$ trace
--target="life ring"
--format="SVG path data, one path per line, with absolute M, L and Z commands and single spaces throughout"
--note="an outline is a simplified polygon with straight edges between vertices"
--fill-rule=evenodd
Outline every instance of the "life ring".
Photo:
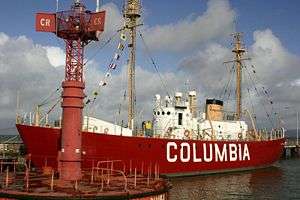
M 238 138 L 241 139 L 242 139 L 242 133 L 238 133 Z
M 188 137 L 190 136 L 190 131 L 189 130 L 185 130 L 184 133 L 185 136 Z
M 109 130 L 108 128 L 105 128 L 104 131 L 105 134 L 108 134 Z

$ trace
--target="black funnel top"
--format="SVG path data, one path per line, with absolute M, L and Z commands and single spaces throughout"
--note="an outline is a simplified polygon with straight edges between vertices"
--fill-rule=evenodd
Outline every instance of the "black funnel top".
M 211 104 L 215 104 L 218 105 L 223 106 L 223 101 L 215 99 L 207 99 L 206 102 L 207 105 Z

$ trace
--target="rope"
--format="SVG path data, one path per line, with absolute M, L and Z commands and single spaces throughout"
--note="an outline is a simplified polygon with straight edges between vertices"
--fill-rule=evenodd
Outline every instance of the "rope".
M 111 71 L 115 70 L 117 65 L 115 62 L 119 61 L 120 57 L 122 56 L 127 45 L 124 45 L 123 42 L 125 42 L 126 38 L 124 33 L 122 32 L 121 31 L 120 39 L 118 45 L 117 50 L 114 55 L 111 59 L 102 79 L 99 84 L 97 88 L 97 89 L 94 90 L 93 95 L 94 96 L 93 99 L 88 98 L 88 99 L 85 104 L 86 105 L 90 103 L 94 103 L 96 101 L 97 97 L 99 94 L 101 87 L 103 87 L 107 85 L 106 78 L 109 78 L 110 76 Z M 116 32 L 119 33 L 120 31 Z M 120 29 L 123 30 L 125 29 Z
M 258 90 L 256 86 L 256 84 L 249 71 L 247 67 L 245 65 L 244 67 L 246 70 L 248 74 L 249 79 L 251 80 L 254 86 L 254 88 L 256 92 L 258 97 L 260 97 Z M 268 112 L 265 104 L 263 103 L 262 103 L 264 110 L 267 116 L 267 118 L 273 128 L 274 126 L 272 119 L 271 120 L 270 116 L 269 112 Z
M 228 90 L 228 88 L 230 84 L 233 77 L 234 67 L 233 65 L 230 70 L 230 77 L 227 83 L 225 84 L 223 89 L 220 95 L 220 98 L 224 99 L 226 94 Z
M 55 94 L 61 90 L 61 89 L 60 85 L 56 90 L 52 92 L 49 96 L 42 101 L 38 106 L 40 106 L 40 107 L 45 105 L 52 101 L 54 99 L 50 99 L 51 97 L 55 95 Z
M 47 113 L 48 115 L 51 111 L 52 112 L 53 109 L 57 106 L 60 101 L 61 103 L 61 98 L 58 98 L 58 99 L 55 104 L 51 107 Z
M 155 62 L 152 56 L 151 55 L 150 51 L 147 45 L 141 32 L 139 31 L 138 31 L 146 51 L 146 52 L 148 56 L 151 61 L 151 63 L 158 74 L 159 77 L 161 82 L 162 82 L 162 84 L 169 98 L 170 97 L 171 97 L 168 91 L 168 89 L 164 81 L 163 82 L 163 78 L 160 72 L 159 71 L 158 67 Z
M 224 94 L 225 103 L 226 102 L 230 103 L 229 102 L 232 91 L 233 88 L 231 86 L 231 82 L 230 80 L 227 90 L 227 92 L 229 87 L 229 93 L 228 91 L 227 99 L 225 98 L 226 92 Z M 231 70 L 231 74 L 232 76 L 230 77 L 234 77 L 235 71 L 234 65 Z M 232 78 L 231 79 L 232 81 Z
M 251 105 L 251 113 L 253 114 L 254 118 L 255 124 L 257 124 L 256 116 L 254 106 L 252 99 L 252 97 L 250 93 L 250 82 L 249 84 L 250 80 L 248 79 L 244 79 L 248 81 L 247 82 L 245 81 L 247 84 L 247 92 L 249 101 L 248 101 L 250 105 L 249 108 Z M 243 72 L 244 77 L 246 77 L 246 73 L 244 69 L 242 72 Z
M 274 115 L 277 115 L 277 113 L 274 107 L 274 102 L 271 97 L 269 93 L 265 88 L 263 85 L 261 88 L 261 91 L 263 94 L 267 99 L 271 106 L 271 113 L 274 113 Z M 257 82 L 262 82 L 259 80 L 262 80 L 258 77 L 258 73 L 257 75 L 254 65 L 250 66 L 252 67 L 252 71 L 254 75 L 254 78 L 256 78 Z
M 119 32 L 120 31 L 116 31 L 110 38 L 101 45 L 100 46 L 97 50 L 90 58 L 86 59 L 86 62 L 82 65 L 85 66 L 88 62 L 88 61 L 94 58 L 100 51 L 101 50 L 105 48 L 116 36 Z

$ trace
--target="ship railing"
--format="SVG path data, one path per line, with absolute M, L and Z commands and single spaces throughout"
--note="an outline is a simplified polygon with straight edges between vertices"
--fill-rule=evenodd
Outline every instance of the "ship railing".
M 30 182 L 30 171 L 31 161 L 27 162 L 17 161 L 13 160 L 15 161 L 7 162 L 1 162 L 1 172 L 2 176 L 0 176 L 0 181 L 2 188 L 9 188 L 9 186 L 13 185 L 13 188 L 23 188 L 27 191 L 29 190 Z M 46 177 L 39 176 L 35 178 L 40 180 L 44 179 L 44 181 Z M 7 167 L 5 168 L 7 169 L 3 170 L 3 166 Z M 22 170 L 26 169 L 25 170 L 25 171 Z
M 119 163 L 121 163 L 123 167 L 123 171 L 127 170 L 126 169 L 126 165 L 124 161 L 120 160 L 108 160 L 104 161 L 98 161 L 96 167 L 96 168 L 100 168 L 102 166 L 100 165 L 106 164 L 106 168 L 111 170 L 111 173 L 114 169 L 114 164 Z M 97 172 L 98 174 L 98 171 Z
M 121 181 L 119 177 L 120 175 L 122 178 L 124 187 L 124 191 L 128 191 L 128 181 L 124 171 L 110 168 L 98 167 L 93 167 L 91 170 L 91 175 L 90 182 L 91 184 L 100 183 L 101 188 L 100 191 L 103 191 L 104 189 L 104 185 L 105 183 L 108 188 L 110 186 L 110 182 L 114 180 L 114 179 L 117 181 Z
M 30 112 L 28 113 L 24 113 L 24 115 L 23 116 L 19 115 L 16 116 L 16 124 L 28 125 L 32 126 L 33 125 L 42 127 L 46 127 L 61 128 L 61 120 L 55 120 L 52 122 L 51 123 L 48 119 L 48 114 L 47 114 L 40 120 L 38 120 L 38 124 L 35 124 L 36 121 L 35 118 L 34 112 Z
M 272 129 L 270 133 L 270 138 L 271 140 L 276 139 L 284 138 L 285 136 L 285 130 L 282 128 L 278 128 L 280 129 Z
M 264 140 L 266 141 L 271 140 L 275 140 L 280 139 L 285 137 L 285 130 L 282 128 L 278 128 L 280 129 L 273 129 L 269 131 L 265 129 L 261 129 L 256 131 L 252 130 L 247 131 L 248 136 L 250 136 L 250 140 Z

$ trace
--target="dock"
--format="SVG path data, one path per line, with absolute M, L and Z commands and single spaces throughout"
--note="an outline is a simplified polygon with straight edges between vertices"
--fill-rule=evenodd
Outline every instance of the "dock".
M 284 150 L 282 155 L 282 159 L 296 158 L 300 158 L 300 146 L 298 142 L 297 144 L 297 140 L 294 138 L 288 138 L 287 137 L 286 142 L 284 146 Z

